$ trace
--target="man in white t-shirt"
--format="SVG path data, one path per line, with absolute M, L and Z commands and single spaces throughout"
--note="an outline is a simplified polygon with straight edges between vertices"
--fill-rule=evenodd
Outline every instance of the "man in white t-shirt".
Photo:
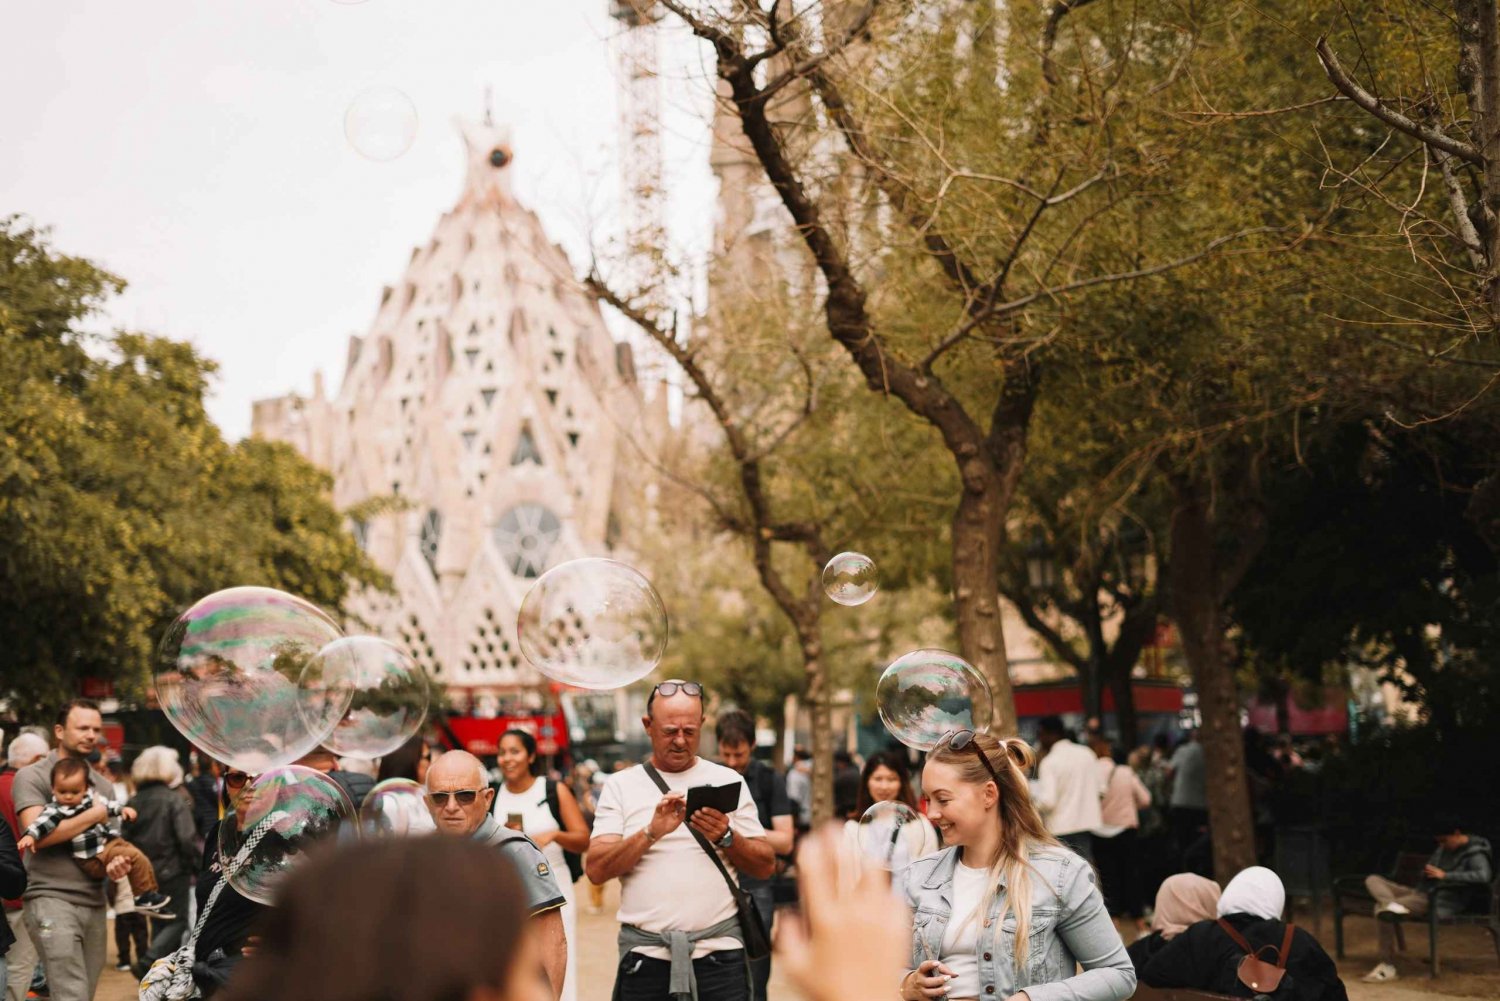
M 639 765 L 610 776 L 600 795 L 586 861 L 587 878 L 598 885 L 617 877 L 621 882 L 619 961 L 615 998 L 619 1001 L 668 1001 L 674 994 L 695 993 L 699 1001 L 749 1001 L 750 985 L 735 899 L 718 868 L 691 832 L 696 831 L 713 846 L 730 872 L 764 879 L 774 872 L 775 858 L 747 786 L 738 772 L 697 756 L 704 719 L 703 690 L 697 683 L 671 680 L 653 688 L 643 722 L 653 748 L 650 763 L 669 790 L 664 795 L 645 766 Z M 705 807 L 686 817 L 686 792 L 694 786 L 722 786 L 733 782 L 739 785 L 738 805 L 731 815 Z
M 1102 825 L 1101 798 L 1105 789 L 1094 752 L 1068 739 L 1062 720 L 1054 715 L 1039 720 L 1039 740 L 1045 752 L 1037 767 L 1037 780 L 1032 792 L 1035 804 L 1044 817 L 1049 833 L 1092 863 L 1092 830 Z

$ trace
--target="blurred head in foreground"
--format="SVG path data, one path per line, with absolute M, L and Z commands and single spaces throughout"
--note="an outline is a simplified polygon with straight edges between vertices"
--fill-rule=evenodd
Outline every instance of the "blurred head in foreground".
M 236 971 L 222 994 L 223 1001 L 257 1001 L 280 997 L 306 997 L 332 1001 L 551 1001 L 552 993 L 526 920 L 525 896 L 507 857 L 486 845 L 457 838 L 415 838 L 366 843 L 340 848 L 309 862 L 289 877 L 267 917 L 257 949 Z

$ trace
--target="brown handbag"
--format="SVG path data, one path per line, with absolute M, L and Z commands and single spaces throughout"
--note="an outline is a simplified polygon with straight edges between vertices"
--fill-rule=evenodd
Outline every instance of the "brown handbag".
M 1265 994 L 1274 993 L 1279 987 L 1286 972 L 1286 964 L 1295 929 L 1293 924 L 1286 924 L 1285 934 L 1278 952 L 1277 961 L 1273 964 L 1259 958 L 1258 952 L 1274 947 L 1267 945 L 1257 950 L 1228 922 L 1221 918 L 1216 922 L 1246 954 L 1241 959 L 1237 968 L 1237 976 L 1240 982 L 1258 993 Z

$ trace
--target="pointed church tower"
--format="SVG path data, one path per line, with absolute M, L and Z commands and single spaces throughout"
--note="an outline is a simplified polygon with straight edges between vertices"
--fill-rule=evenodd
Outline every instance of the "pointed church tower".
M 453 707 L 492 714 L 543 681 L 524 659 L 515 636 L 516 612 L 529 586 L 546 568 L 578 556 L 611 554 L 640 491 L 618 474 L 625 433 L 649 433 L 629 347 L 613 343 L 595 303 L 579 290 L 562 249 L 549 240 L 537 216 L 514 200 L 510 179 L 513 154 L 506 132 L 488 123 L 459 125 L 467 152 L 467 175 L 458 203 L 439 220 L 430 242 L 415 249 L 400 283 L 386 289 L 368 333 L 351 339 L 347 371 L 336 400 L 258 402 L 253 433 L 298 444 L 315 442 L 335 477 L 335 502 L 343 509 L 368 499 L 395 494 L 403 508 L 353 525 L 371 558 L 394 578 L 394 595 L 356 595 L 350 608 L 366 627 L 396 641 L 448 688 Z M 307 427 L 321 417 L 330 427 Z

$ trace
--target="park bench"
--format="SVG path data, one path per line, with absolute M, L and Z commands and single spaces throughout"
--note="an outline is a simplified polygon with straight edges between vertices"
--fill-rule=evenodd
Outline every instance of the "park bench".
M 1153 987 L 1140 983 L 1133 996 L 1134 1001 L 1244 1001 L 1230 996 L 1204 991 L 1180 988 L 1161 988 Z
M 1491 885 L 1490 902 L 1487 912 L 1467 912 L 1444 917 L 1439 917 L 1437 903 L 1440 895 L 1458 891 L 1456 887 L 1436 887 L 1428 892 L 1429 906 L 1427 915 L 1400 915 L 1387 912 L 1381 914 L 1379 920 L 1393 923 L 1398 949 L 1406 949 L 1402 925 L 1410 923 L 1426 923 L 1429 929 L 1429 977 L 1437 977 L 1440 971 L 1438 951 L 1438 927 L 1443 926 L 1475 925 L 1485 927 L 1491 936 L 1500 959 L 1500 874 Z M 1347 875 L 1334 880 L 1333 899 L 1336 957 L 1344 958 L 1343 920 L 1348 906 L 1353 905 L 1352 913 L 1362 913 L 1373 918 L 1374 901 L 1365 888 L 1363 875 Z M 1388 876 L 1394 882 L 1413 887 L 1420 881 L 1428 856 L 1421 853 L 1404 852 L 1399 854 Z

